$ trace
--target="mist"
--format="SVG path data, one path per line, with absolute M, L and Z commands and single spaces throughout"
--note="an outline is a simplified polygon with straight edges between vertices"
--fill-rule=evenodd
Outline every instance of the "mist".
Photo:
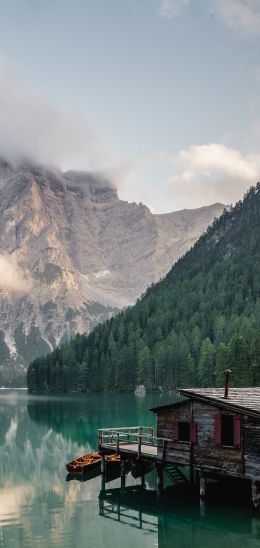
M 118 163 L 115 152 L 105 144 L 102 138 L 94 129 L 84 116 L 76 112 L 65 112 L 57 106 L 46 96 L 31 89 L 9 66 L 3 57 L 0 61 L 0 155 L 9 160 L 29 159 L 42 164 L 55 166 L 64 171 L 71 169 L 103 172 L 109 174 L 118 169 Z
M 0 290 L 5 290 L 5 289 L 18 292 L 25 292 L 30 290 L 32 286 L 32 283 L 30 278 L 26 276 L 25 272 L 23 270 L 18 264 L 15 259 L 15 258 L 10 255 L 6 254 L 2 254 L 0 257 Z

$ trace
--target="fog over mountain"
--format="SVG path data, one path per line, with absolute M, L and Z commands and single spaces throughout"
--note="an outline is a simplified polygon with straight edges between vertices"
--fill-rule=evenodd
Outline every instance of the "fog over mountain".
M 13 163 L 2 160 L 0 166 L 0 333 L 1 384 L 15 382 L 14 378 L 24 373 L 30 360 L 39 355 L 48 352 L 63 340 L 78 332 L 89 331 L 95 323 L 109 317 L 123 307 L 133 304 L 149 285 L 161 278 L 181 255 L 186 252 L 224 207 L 220 204 L 193 210 L 185 210 L 162 215 L 155 215 L 143 204 L 129 203 L 119 199 L 116 190 L 109 181 L 89 173 L 70 171 L 65 173 L 28 162 Z

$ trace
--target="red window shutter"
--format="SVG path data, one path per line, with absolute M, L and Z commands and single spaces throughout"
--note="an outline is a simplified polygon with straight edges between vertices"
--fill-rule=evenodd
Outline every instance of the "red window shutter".
M 190 442 L 196 444 L 197 442 L 197 423 L 193 422 L 191 423 L 190 424 Z
M 173 423 L 172 433 L 172 437 L 173 441 L 178 441 L 179 435 L 179 433 L 178 422 L 174 422 L 176 423 Z
M 217 446 L 221 446 L 221 416 L 222 415 L 218 414 L 216 415 L 215 416 L 215 442 Z
M 234 447 L 240 448 L 241 442 L 241 418 L 239 415 L 235 415 L 233 418 L 234 432 Z

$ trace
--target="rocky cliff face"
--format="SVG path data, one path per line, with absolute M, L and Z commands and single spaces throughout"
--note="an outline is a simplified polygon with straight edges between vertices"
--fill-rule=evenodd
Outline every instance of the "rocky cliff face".
M 0 385 L 18 381 L 17 377 L 22 376 L 30 360 L 49 351 L 61 341 L 77 332 L 88 331 L 97 322 L 105 319 L 123 307 L 133 303 L 149 285 L 164 276 L 175 261 L 186 252 L 223 208 L 220 203 L 194 210 L 186 210 L 163 215 L 153 215 L 146 206 L 119 200 L 116 190 L 106 181 L 87 173 L 73 172 L 63 173 L 26 163 L 13 165 L 1 160 L 0 168 Z

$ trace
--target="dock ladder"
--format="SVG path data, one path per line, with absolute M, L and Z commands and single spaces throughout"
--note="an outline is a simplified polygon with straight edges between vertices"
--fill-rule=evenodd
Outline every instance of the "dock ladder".
M 188 480 L 181 470 L 178 467 L 178 466 L 171 464 L 166 464 L 165 466 L 165 470 L 170 479 L 172 479 L 176 485 L 182 485 L 188 483 Z

